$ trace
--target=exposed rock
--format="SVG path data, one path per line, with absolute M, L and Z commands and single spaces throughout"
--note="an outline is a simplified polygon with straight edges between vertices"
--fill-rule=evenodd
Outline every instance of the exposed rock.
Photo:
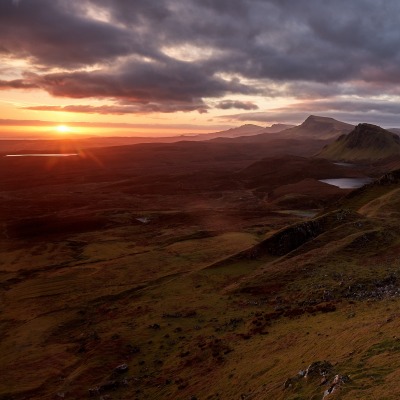
M 289 388 L 292 387 L 293 379 L 294 378 L 288 378 L 284 383 L 284 390 Z
M 317 156 L 322 158 L 339 161 L 354 162 L 376 161 L 400 155 L 400 140 L 399 136 L 378 126 L 364 123 L 356 126 L 353 131 L 346 135 L 342 135 L 335 141 L 326 146 L 319 152 Z
M 120 386 L 122 384 L 118 381 L 117 380 L 113 380 L 106 382 L 99 386 L 99 392 L 104 392 L 112 390 L 114 390 Z
M 99 395 L 100 391 L 99 392 L 99 387 L 97 386 L 91 388 L 89 388 L 88 391 L 90 397 L 94 397 Z
M 304 385 L 312 385 L 321 386 L 328 385 L 328 388 L 324 392 L 322 400 L 324 399 L 335 391 L 342 385 L 348 383 L 351 379 L 346 375 L 337 374 L 332 364 L 328 361 L 315 361 L 310 364 L 306 370 L 300 370 L 296 376 L 287 379 L 284 383 L 283 388 L 284 390 L 288 389 L 295 390 Z M 319 377 L 319 383 L 317 382 Z
M 325 376 L 321 378 L 320 385 L 324 385 L 328 383 L 328 380 Z
M 114 369 L 115 372 L 120 374 L 124 373 L 128 371 L 129 367 L 125 362 L 124 364 L 122 364 L 118 366 Z
M 305 377 L 306 378 L 316 376 L 325 376 L 332 372 L 333 368 L 333 366 L 330 362 L 326 361 L 318 361 L 311 363 L 306 370 Z
M 341 376 L 343 375 L 336 374 L 329 387 L 324 393 L 323 400 L 328 396 L 333 393 L 336 389 L 340 387 L 340 385 L 348 383 L 350 380 L 350 378 L 346 375 Z

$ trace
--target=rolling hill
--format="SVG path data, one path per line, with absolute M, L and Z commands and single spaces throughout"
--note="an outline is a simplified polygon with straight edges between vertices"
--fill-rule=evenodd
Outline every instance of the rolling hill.
M 317 181 L 326 177 L 362 176 L 369 168 L 338 165 L 329 160 L 282 155 L 285 139 L 281 147 L 270 148 L 270 142 L 241 144 L 210 141 L 139 145 L 92 149 L 72 158 L 0 157 L 0 253 L 0 293 L 3 305 L 0 316 L 1 400 L 66 399 L 266 400 L 399 399 L 400 391 L 399 329 L 400 284 L 399 171 L 391 171 L 374 182 L 350 193 Z M 285 212 L 328 203 L 315 219 Z M 300 151 L 292 138 L 289 150 Z M 315 143 L 319 140 L 296 140 L 300 143 Z M 268 194 L 267 200 L 257 194 Z

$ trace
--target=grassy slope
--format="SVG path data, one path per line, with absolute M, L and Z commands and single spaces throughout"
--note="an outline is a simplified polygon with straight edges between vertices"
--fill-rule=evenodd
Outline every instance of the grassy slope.
M 281 217 L 266 216 L 255 225 L 235 231 L 225 213 L 202 214 L 190 219 L 179 212 L 143 211 L 157 225 L 133 223 L 139 211 L 128 208 L 132 198 L 117 197 L 121 210 L 97 210 L 95 216 L 107 218 L 103 228 L 71 233 L 53 243 L 39 237 L 26 242 L 2 236 L 1 300 L 4 306 L 0 322 L 3 333 L 0 344 L 1 364 L 0 399 L 80 399 L 88 397 L 90 388 L 93 398 L 132 399 L 245 399 L 322 399 L 326 385 L 320 385 L 320 377 L 296 380 L 290 388 L 283 390 L 284 381 L 314 361 L 329 360 L 334 367 L 329 380 L 337 373 L 350 376 L 350 380 L 330 397 L 341 399 L 397 399 L 399 395 L 398 382 L 400 367 L 398 333 L 400 326 L 398 276 L 399 272 L 400 231 L 397 221 L 379 214 L 381 207 L 397 210 L 397 184 L 369 186 L 344 199 L 340 206 L 352 209 L 352 213 L 345 211 L 318 218 L 320 228 L 316 235 L 303 224 L 274 234 L 282 225 Z M 311 232 L 306 242 L 289 253 L 274 255 L 263 245 L 261 253 L 245 252 L 246 257 L 228 257 L 254 245 L 268 232 L 269 243 L 294 243 L 289 238 L 297 231 Z M 114 367 L 126 362 L 130 368 L 125 374 L 115 374 Z
M 1 346 L 5 374 L 1 388 L 2 393 L 14 393 L 13 399 L 31 398 L 52 399 L 57 392 L 71 399 L 86 398 L 89 389 L 116 379 L 120 384 L 115 388 L 102 388 L 97 398 L 108 393 L 114 399 L 187 399 L 194 395 L 200 399 L 264 398 L 283 399 L 321 399 L 326 386 L 319 386 L 319 378 L 302 379 L 284 391 L 283 383 L 313 361 L 329 359 L 337 373 L 350 375 L 351 381 L 337 390 L 334 399 L 395 399 L 400 360 L 397 356 L 400 346 L 396 336 L 400 327 L 397 291 L 380 298 L 371 296 L 378 283 L 399 272 L 400 231 L 396 223 L 342 213 L 332 213 L 321 234 L 290 253 L 280 257 L 264 254 L 255 259 L 238 259 L 208 267 L 207 262 L 255 243 L 251 235 L 231 233 L 213 237 L 197 237 L 187 233 L 171 244 L 167 230 L 155 246 L 127 246 L 125 241 L 117 241 L 118 232 L 109 232 L 109 239 L 103 238 L 101 243 L 85 245 L 80 254 L 85 264 L 40 274 L 10 287 L 3 298 L 10 307 L 1 323 L 8 333 Z M 129 365 L 129 371 L 124 375 L 113 374 L 113 369 L 124 361 Z M 337 309 L 326 314 L 323 307 L 327 302 Z M 99 259 L 96 247 L 101 245 L 106 256 Z M 271 316 L 278 309 L 284 313 L 276 318 Z M 94 243 L 86 236 L 79 238 L 85 243 Z M 16 380 L 16 370 L 27 372 Z

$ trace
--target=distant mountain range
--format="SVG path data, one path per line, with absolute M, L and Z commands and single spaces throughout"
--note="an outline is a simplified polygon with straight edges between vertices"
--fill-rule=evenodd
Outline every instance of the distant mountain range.
M 251 150 L 252 154 L 265 154 L 265 157 L 278 154 L 286 154 L 308 156 L 316 153 L 317 157 L 331 160 L 355 162 L 368 161 L 372 162 L 400 155 L 399 129 L 393 128 L 386 130 L 377 126 L 368 124 L 359 124 L 357 127 L 328 117 L 310 115 L 304 122 L 297 126 L 285 124 L 277 124 L 267 127 L 251 124 L 247 124 L 223 131 L 194 135 L 185 135 L 170 137 L 103 137 L 81 138 L 71 137 L 67 139 L 43 140 L 0 140 L 0 153 L 7 154 L 19 152 L 31 152 L 38 151 L 56 153 L 61 151 L 66 152 L 74 152 L 78 149 L 121 146 L 141 144 L 171 144 L 180 142 L 194 145 L 197 142 L 207 143 L 206 147 L 214 148 L 214 144 L 234 146 L 242 149 L 244 145 L 256 147 L 258 151 Z
M 277 133 L 290 128 L 294 127 L 296 125 L 282 124 L 274 124 L 268 127 L 264 127 L 252 124 L 246 124 L 239 127 L 233 128 L 223 131 L 205 134 L 201 134 L 194 136 L 186 136 L 183 138 L 190 140 L 205 140 L 217 138 L 233 138 L 242 137 L 253 136 L 266 133 L 268 134 L 273 133 Z
M 227 140 L 244 143 L 262 142 L 279 139 L 300 139 L 321 140 L 326 141 L 335 139 L 341 135 L 349 133 L 355 126 L 331 118 L 311 115 L 300 125 L 274 132 L 266 132 L 264 127 L 264 132 L 250 136 L 244 136 L 228 139 L 228 136 L 220 137 L 216 140 L 220 141 L 222 140 L 229 141 Z

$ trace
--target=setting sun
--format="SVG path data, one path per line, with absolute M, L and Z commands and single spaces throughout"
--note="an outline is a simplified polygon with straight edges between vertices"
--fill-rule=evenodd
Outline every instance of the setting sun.
M 64 125 L 60 125 L 56 127 L 56 131 L 59 133 L 63 133 L 62 134 L 71 132 L 71 130 L 68 126 Z

